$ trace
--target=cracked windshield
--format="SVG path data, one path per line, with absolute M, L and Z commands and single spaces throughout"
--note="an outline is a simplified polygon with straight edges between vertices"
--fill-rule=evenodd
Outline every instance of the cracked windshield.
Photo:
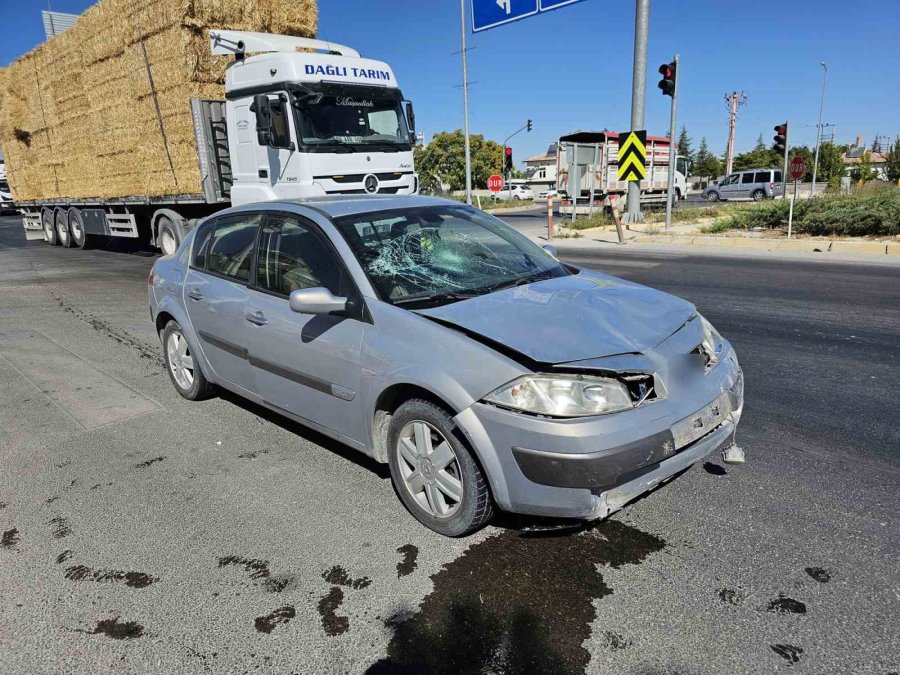
M 564 268 L 547 252 L 489 216 L 467 207 L 437 206 L 357 215 L 338 219 L 337 223 L 356 254 L 370 280 L 383 298 L 395 304 L 432 304 L 457 300 L 525 282 L 568 274 Z

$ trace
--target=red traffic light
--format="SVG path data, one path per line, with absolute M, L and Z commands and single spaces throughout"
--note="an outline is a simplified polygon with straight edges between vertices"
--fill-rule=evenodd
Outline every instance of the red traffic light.
M 512 156 L 512 149 L 509 147 L 507 147 L 505 151 L 506 156 Z
M 674 98 L 676 88 L 677 70 L 676 62 L 660 65 L 658 71 L 663 79 L 658 83 L 658 87 L 663 94 Z
M 659 73 L 666 79 L 673 79 L 674 73 L 670 65 L 664 64 L 659 67 Z
M 787 130 L 787 126 L 785 125 L 779 125 L 774 127 L 774 129 L 778 135 L 785 135 Z

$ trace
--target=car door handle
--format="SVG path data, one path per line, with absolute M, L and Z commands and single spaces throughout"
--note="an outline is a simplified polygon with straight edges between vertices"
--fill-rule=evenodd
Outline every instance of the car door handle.
M 197 289 L 193 289 L 188 292 L 188 297 L 195 301 L 202 301 L 204 298 L 203 294 Z
M 258 326 L 262 326 L 267 325 L 268 321 L 262 312 L 258 311 L 254 313 L 246 315 L 246 320 Z

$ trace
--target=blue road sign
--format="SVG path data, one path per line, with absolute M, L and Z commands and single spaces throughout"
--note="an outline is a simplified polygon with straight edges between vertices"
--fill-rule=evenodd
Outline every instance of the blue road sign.
M 540 0 L 540 11 L 550 11 L 567 5 L 574 4 L 583 0 Z
M 567 5 L 574 4 L 583 0 L 472 0 L 472 14 L 473 32 L 478 32 L 486 30 L 547 11 L 554 10 Z
M 528 17 L 538 13 L 538 0 L 472 0 L 472 12 L 473 32 L 478 32 Z

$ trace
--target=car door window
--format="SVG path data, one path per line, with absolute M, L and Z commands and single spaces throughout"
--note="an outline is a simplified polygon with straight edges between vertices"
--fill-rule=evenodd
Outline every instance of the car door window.
M 317 232 L 310 226 L 291 216 L 269 215 L 261 230 L 256 271 L 256 285 L 259 289 L 288 297 L 292 291 L 305 288 L 324 287 L 336 295 L 341 295 L 344 278 L 343 267 Z
M 722 183 L 723 186 L 727 186 L 731 185 L 736 184 L 739 177 L 738 174 L 732 174 L 725 179 Z
M 771 172 L 767 171 L 763 171 L 761 172 L 756 172 L 754 180 L 755 183 L 765 183 L 770 182 L 770 178 Z
M 196 243 L 192 263 L 193 267 L 243 283 L 249 282 L 253 250 L 261 215 L 257 213 L 243 213 L 217 219 L 207 226 L 207 230 L 197 233 L 202 238 Z
M 753 173 L 746 173 L 741 175 L 741 184 L 747 185 L 748 184 L 753 184 L 755 179 Z

